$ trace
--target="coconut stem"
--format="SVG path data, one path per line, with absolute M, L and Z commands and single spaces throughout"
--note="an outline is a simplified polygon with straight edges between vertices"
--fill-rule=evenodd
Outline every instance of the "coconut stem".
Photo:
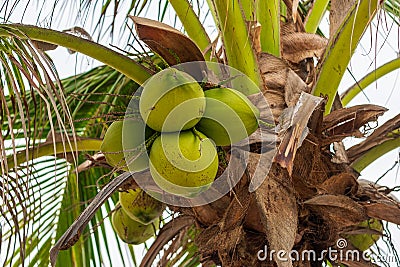
M 155 133 L 146 140 L 145 139 L 145 143 L 146 149 L 150 149 L 152 145 L 156 138 L 160 136 L 160 132 L 158 132 L 156 131 Z
M 197 136 L 200 140 L 201 141 L 205 138 L 201 137 L 200 133 L 197 129 L 193 128 L 192 127 L 192 132 L 193 132 L 195 136 Z
M 275 126 L 277 125 L 270 123 L 266 122 L 260 119 L 258 119 L 258 123 L 263 125 L 264 126 L 271 128 L 277 127 Z

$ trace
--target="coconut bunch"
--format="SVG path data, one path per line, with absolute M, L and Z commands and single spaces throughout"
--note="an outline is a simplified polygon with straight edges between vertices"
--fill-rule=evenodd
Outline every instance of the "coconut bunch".
M 259 111 L 243 94 L 236 90 L 227 88 L 215 88 L 204 91 L 200 84 L 190 75 L 182 71 L 173 68 L 169 68 L 160 72 L 147 81 L 144 86 L 139 103 L 140 114 L 148 127 L 160 133 L 151 146 L 149 156 L 149 166 L 152 177 L 159 187 L 169 193 L 186 197 L 194 197 L 209 188 L 216 176 L 219 164 L 216 146 L 226 146 L 244 139 L 258 128 Z
M 158 186 L 166 192 L 185 197 L 194 197 L 209 188 L 216 176 L 219 164 L 216 146 L 227 146 L 240 141 L 254 132 L 258 127 L 259 111 L 244 94 L 234 89 L 221 87 L 204 90 L 194 78 L 185 72 L 172 68 L 168 68 L 158 73 L 148 80 L 143 86 L 139 102 L 140 118 L 127 118 L 123 121 L 114 122 L 107 131 L 103 141 L 102 150 L 109 164 L 125 171 L 138 172 L 150 168 L 151 175 Z
M 227 146 L 240 141 L 254 132 L 258 127 L 259 111 L 244 94 L 234 89 L 221 87 L 204 90 L 198 82 L 190 75 L 177 69 L 170 68 L 162 71 L 152 77 L 144 84 L 138 105 L 140 116 L 127 117 L 122 121 L 116 121 L 111 124 L 104 137 L 101 149 L 104 154 L 108 164 L 123 171 L 140 172 L 148 168 L 156 184 L 163 190 L 169 193 L 190 198 L 198 195 L 209 188 L 216 177 L 219 164 L 217 146 Z M 165 208 L 164 204 L 149 195 L 141 189 L 130 189 L 119 193 L 119 204 L 113 215 L 112 221 L 115 230 L 123 241 L 132 244 L 139 244 L 151 237 L 158 228 L 159 218 Z

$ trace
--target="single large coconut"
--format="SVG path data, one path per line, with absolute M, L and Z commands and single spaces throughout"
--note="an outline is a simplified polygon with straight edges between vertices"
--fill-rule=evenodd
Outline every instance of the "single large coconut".
M 119 201 L 122 207 L 126 213 L 130 218 L 139 222 L 146 225 L 151 223 L 159 217 L 160 217 L 165 208 L 165 204 L 155 199 L 147 194 L 143 190 L 139 189 L 131 189 L 127 191 L 119 193 Z
M 149 137 L 154 132 L 149 128 L 148 128 L 140 118 L 135 119 L 126 119 L 123 121 L 116 121 L 111 124 L 105 135 L 101 146 L 101 150 L 104 154 L 107 161 L 111 166 L 120 168 L 125 171 L 141 171 L 148 168 L 148 157 L 145 145 L 145 139 Z
M 204 116 L 196 126 L 196 128 L 214 141 L 216 145 L 223 146 L 233 144 L 247 137 L 255 131 L 258 127 L 258 121 L 260 114 L 259 110 L 251 103 L 245 95 L 236 90 L 227 88 L 218 88 L 205 91 L 206 101 L 206 108 Z
M 176 69 L 168 68 L 158 73 L 149 79 L 144 85 L 142 93 L 140 97 L 139 106 L 141 116 L 148 126 L 157 131 L 162 132 L 174 132 L 191 128 L 200 120 L 204 112 L 206 103 L 203 90 L 193 77 Z M 170 120 L 166 122 L 167 116 L 170 116 Z M 170 113 L 174 110 L 173 114 Z
M 193 197 L 206 190 L 214 180 L 218 169 L 218 158 L 216 149 L 212 141 L 203 134 L 197 131 L 195 133 L 191 130 L 178 133 L 162 133 L 154 142 L 150 151 L 150 171 L 153 178 L 158 185 L 164 190 L 173 194 L 189 197 Z
M 145 225 L 131 219 L 119 205 L 118 205 L 112 216 L 112 224 L 114 229 L 119 237 L 125 242 L 129 244 L 133 244 L 135 245 L 140 244 L 146 241 L 150 238 L 154 236 L 159 227 L 159 219 L 157 219 L 151 224 Z

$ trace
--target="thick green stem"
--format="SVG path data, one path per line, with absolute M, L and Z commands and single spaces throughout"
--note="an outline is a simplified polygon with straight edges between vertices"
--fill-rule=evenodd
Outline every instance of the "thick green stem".
M 246 23 L 245 23 L 238 0 L 214 0 L 213 3 L 216 9 L 220 29 L 223 36 L 224 47 L 229 66 L 239 70 L 250 78 L 253 82 L 259 86 L 261 85 L 261 81 L 257 61 L 249 36 Z
M 138 63 L 134 60 L 126 56 L 94 42 L 77 36 L 53 30 L 42 28 L 36 26 L 17 24 L 0 24 L 0 36 L 17 36 L 22 39 L 29 39 L 53 44 L 68 48 L 70 49 L 86 55 L 103 63 L 111 67 L 125 75 L 137 83 L 141 85 L 151 76 L 151 72 Z
M 252 22 L 256 21 L 261 24 L 260 41 L 261 49 L 262 51 L 273 55 L 280 58 L 280 4 L 281 0 L 240 0 L 241 7 L 245 16 L 245 20 Z
M 305 28 L 306 32 L 311 33 L 316 33 L 316 32 L 321 21 L 325 13 L 329 3 L 329 0 L 316 0 L 313 5 L 308 15 L 307 20 L 305 24 Z
M 327 97 L 327 102 L 325 108 L 325 114 L 329 114 L 340 83 L 352 56 L 362 36 L 376 13 L 379 6 L 378 0 L 361 0 L 355 2 L 341 25 L 333 37 L 332 35 L 331 37 L 322 60 L 319 64 L 317 79 L 313 92 L 314 95 Z
M 8 169 L 11 169 L 27 161 L 39 158 L 45 156 L 53 156 L 57 154 L 68 153 L 72 152 L 85 151 L 99 151 L 103 140 L 97 139 L 80 139 L 75 142 L 71 142 L 71 145 L 69 145 L 64 142 L 51 142 L 43 144 L 38 145 L 34 148 L 30 148 L 27 155 L 25 150 L 19 151 L 16 155 L 16 161 L 13 154 L 7 158 Z
M 168 0 L 174 9 L 188 35 L 196 44 L 202 51 L 209 50 L 203 55 L 208 61 L 211 57 L 211 49 L 210 45 L 211 41 L 198 17 L 194 11 L 189 1 L 185 0 Z
M 369 73 L 359 81 L 350 87 L 341 95 L 341 99 L 344 106 L 345 106 L 356 96 L 360 93 L 369 85 L 385 75 L 399 68 L 400 68 L 400 58 L 397 58 L 381 66 L 375 70 Z
M 386 141 L 381 144 L 380 144 L 369 150 L 363 155 L 353 162 L 351 165 L 357 172 L 361 172 L 364 169 L 369 165 L 380 157 L 394 149 L 398 148 L 400 145 L 400 138 L 397 138 L 392 140 Z
M 280 51 L 280 6 L 281 0 L 257 0 L 257 17 L 262 27 L 260 36 L 261 48 L 263 52 L 269 53 L 279 58 L 281 54 Z

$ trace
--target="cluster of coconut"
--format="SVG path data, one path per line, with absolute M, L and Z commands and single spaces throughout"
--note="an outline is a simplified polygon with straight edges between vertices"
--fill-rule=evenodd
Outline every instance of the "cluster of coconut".
M 191 198 L 208 189 L 216 177 L 219 164 L 217 146 L 227 146 L 235 143 L 249 136 L 258 128 L 259 111 L 244 94 L 234 89 L 221 87 L 204 90 L 198 82 L 190 75 L 177 69 L 169 68 L 155 75 L 147 81 L 143 87 L 139 102 L 139 108 L 140 118 L 114 122 L 107 131 L 103 141 L 102 150 L 109 164 L 127 171 L 136 172 L 149 168 L 151 175 L 158 186 L 168 193 Z M 136 243 L 150 237 L 157 225 L 156 217 L 161 215 L 164 206 L 141 190 L 120 193 L 120 201 L 122 208 L 117 209 L 113 217 L 114 227 L 121 238 L 129 243 Z M 126 231 L 127 224 L 131 224 L 140 226 L 134 226 L 132 231 Z M 138 234 L 137 239 L 127 236 L 127 232 Z

